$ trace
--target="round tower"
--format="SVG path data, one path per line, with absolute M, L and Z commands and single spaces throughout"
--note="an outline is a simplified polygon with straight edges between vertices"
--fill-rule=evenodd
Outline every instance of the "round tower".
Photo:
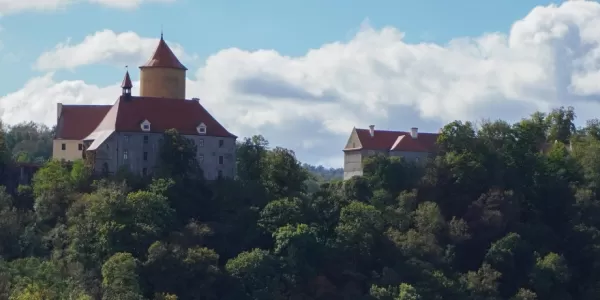
M 186 85 L 186 73 L 187 69 L 178 59 L 163 39 L 163 35 L 161 33 L 161 39 L 153 55 L 144 65 L 140 66 L 140 97 L 152 97 L 178 99 L 185 99 Z

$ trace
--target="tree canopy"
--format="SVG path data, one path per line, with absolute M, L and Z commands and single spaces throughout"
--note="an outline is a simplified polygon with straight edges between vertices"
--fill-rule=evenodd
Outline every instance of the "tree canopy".
M 81 161 L 71 164 L 49 161 L 37 172 L 31 185 L 12 195 L 0 187 L 0 299 L 170 299 L 281 300 L 358 299 L 388 300 L 463 299 L 471 300 L 600 299 L 600 120 L 589 120 L 583 128 L 576 128 L 573 108 L 559 108 L 547 114 L 539 113 L 513 124 L 502 121 L 488 121 L 477 124 L 455 121 L 441 129 L 438 151 L 429 161 L 417 163 L 378 155 L 365 160 L 365 175 L 344 181 L 328 178 L 315 178 L 290 149 L 269 146 L 268 140 L 260 136 L 244 139 L 237 146 L 237 178 L 205 181 L 191 145 L 174 130 L 166 131 L 158 161 L 160 171 L 152 178 L 137 178 L 133 175 L 100 178 L 92 174 Z M 0 137 L 0 150 L 10 153 L 6 130 Z

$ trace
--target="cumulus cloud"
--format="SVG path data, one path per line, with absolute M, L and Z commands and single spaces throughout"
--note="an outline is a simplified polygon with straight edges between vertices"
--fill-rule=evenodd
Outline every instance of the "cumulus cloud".
M 475 37 L 457 38 L 444 45 L 429 43 L 411 44 L 404 41 L 402 32 L 390 27 L 378 30 L 365 25 L 350 41 L 327 44 L 298 57 L 290 57 L 268 50 L 250 52 L 235 48 L 223 50 L 209 57 L 201 69 L 189 71 L 188 97 L 200 97 L 203 104 L 234 133 L 240 136 L 263 134 L 274 144 L 294 149 L 301 159 L 309 162 L 341 166 L 342 157 L 341 150 L 353 126 L 364 127 L 372 123 L 378 128 L 405 130 L 417 125 L 422 131 L 434 131 L 447 122 L 457 119 L 477 120 L 483 118 L 517 120 L 537 110 L 545 110 L 562 105 L 573 105 L 582 119 L 595 117 L 600 110 L 600 37 L 596 33 L 600 20 L 600 4 L 586 1 L 570 1 L 562 4 L 535 8 L 524 18 L 515 22 L 507 34 L 491 33 Z M 99 87 L 78 81 L 55 82 L 50 74 L 30 81 L 22 90 L 0 98 L 1 118 L 10 123 L 25 120 L 38 120 L 53 124 L 55 102 L 74 103 L 112 103 L 119 92 L 118 86 Z M 73 59 L 81 64 L 107 60 L 132 51 L 125 48 L 106 48 L 98 42 L 98 50 L 69 45 L 69 58 L 78 57 L 79 51 L 96 53 L 93 60 Z M 148 48 L 152 51 L 155 44 L 135 49 Z
M 0 15 L 17 13 L 25 11 L 48 11 L 60 9 L 67 7 L 69 5 L 81 2 L 77 0 L 0 0 Z M 177 0 L 87 0 L 83 2 L 94 3 L 110 7 L 124 9 L 130 9 L 135 8 L 145 2 L 173 2 Z
M 24 121 L 35 121 L 50 125 L 56 124 L 56 103 L 75 104 L 111 104 L 118 98 L 120 89 L 119 83 L 106 87 L 99 87 L 79 80 L 73 81 L 64 81 L 56 82 L 53 77 L 53 72 L 46 75 L 29 80 L 21 90 L 9 94 L 0 98 L 0 114 L 4 123 L 9 124 L 15 124 Z
M 55 48 L 50 51 L 43 53 L 37 60 L 35 64 L 35 68 L 43 71 L 63 69 L 72 69 L 79 66 L 102 63 L 122 66 L 130 64 L 139 65 L 151 56 L 157 45 L 159 40 L 155 38 L 143 38 L 133 32 L 116 33 L 110 30 L 103 30 L 86 37 L 82 42 L 76 44 L 72 44 L 70 39 L 63 43 L 58 44 Z M 186 54 L 181 46 L 175 43 L 170 43 L 172 51 L 182 60 L 194 58 L 190 55 Z

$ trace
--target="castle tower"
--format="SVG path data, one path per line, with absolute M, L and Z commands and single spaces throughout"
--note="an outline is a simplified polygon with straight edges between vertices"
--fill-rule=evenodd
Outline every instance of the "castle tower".
M 164 40 L 161 32 L 161 39 L 153 55 L 144 65 L 140 66 L 140 97 L 147 97 L 170 98 L 177 99 L 185 99 L 186 81 L 186 73 L 187 69 L 177 58 Z

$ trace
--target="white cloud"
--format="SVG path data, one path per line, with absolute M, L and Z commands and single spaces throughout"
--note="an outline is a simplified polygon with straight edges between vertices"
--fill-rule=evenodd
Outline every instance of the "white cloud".
M 537 110 L 545 110 L 562 105 L 573 105 L 582 119 L 595 117 L 600 111 L 600 37 L 596 34 L 600 19 L 600 4 L 593 2 L 571 1 L 558 6 L 536 7 L 524 18 L 514 23 L 508 34 L 493 33 L 471 38 L 458 38 L 445 45 L 428 43 L 410 44 L 403 41 L 403 34 L 394 28 L 373 29 L 365 26 L 350 42 L 326 44 L 299 57 L 289 57 L 270 50 L 249 52 L 234 48 L 223 50 L 208 58 L 202 69 L 189 71 L 192 78 L 188 84 L 188 97 L 200 97 L 207 108 L 234 133 L 243 136 L 261 133 L 274 144 L 294 149 L 302 159 L 314 163 L 341 165 L 341 149 L 352 127 L 364 127 L 373 123 L 379 128 L 407 129 L 415 125 L 424 130 L 437 130 L 443 123 L 457 119 L 499 118 L 516 120 Z M 35 120 L 54 123 L 55 102 L 75 103 L 112 103 L 120 91 L 117 85 L 102 88 L 77 81 L 54 82 L 51 75 L 31 80 L 22 90 L 0 98 L 0 117 L 10 123 L 25 120 Z M 133 61 L 148 58 L 143 51 L 152 51 L 155 46 L 129 46 L 123 42 L 119 48 L 96 43 L 97 47 L 84 47 L 80 45 L 67 46 L 66 54 L 76 63 L 45 68 L 68 67 L 101 61 L 112 61 L 124 53 Z M 93 52 L 94 59 L 82 59 L 80 52 Z
M 87 0 L 92 3 L 96 3 L 110 7 L 125 9 L 130 9 L 135 8 L 139 6 L 144 2 L 161 2 L 166 3 L 175 2 L 175 0 Z
M 53 73 L 49 73 L 43 76 L 31 79 L 21 90 L 9 94 L 0 98 L 0 114 L 4 123 L 13 124 L 29 120 L 40 122 L 53 126 L 56 122 L 56 103 L 79 104 L 104 104 L 113 103 L 118 97 L 120 89 L 118 84 L 108 87 L 100 87 L 88 84 L 82 81 L 67 81 L 57 82 L 53 80 Z
M 69 5 L 83 1 L 73 0 L 0 0 L 0 15 L 17 13 L 25 11 L 30 11 L 34 10 L 39 11 L 50 11 L 64 8 Z M 110 7 L 124 9 L 130 9 L 135 8 L 145 2 L 173 2 L 177 0 L 84 0 L 84 2 L 94 3 Z
M 101 63 L 112 64 L 121 66 L 128 65 L 133 65 L 138 66 L 151 56 L 157 45 L 159 40 L 155 38 L 143 38 L 132 32 L 116 33 L 110 30 L 103 30 L 86 37 L 81 43 L 75 44 L 71 44 L 70 39 L 63 43 L 58 44 L 55 48 L 50 51 L 43 53 L 37 60 L 35 64 L 35 68 L 46 71 L 50 70 L 69 69 L 85 65 Z M 178 44 L 170 43 L 170 46 L 173 51 L 180 59 L 184 60 L 192 57 L 184 52 L 182 47 Z

